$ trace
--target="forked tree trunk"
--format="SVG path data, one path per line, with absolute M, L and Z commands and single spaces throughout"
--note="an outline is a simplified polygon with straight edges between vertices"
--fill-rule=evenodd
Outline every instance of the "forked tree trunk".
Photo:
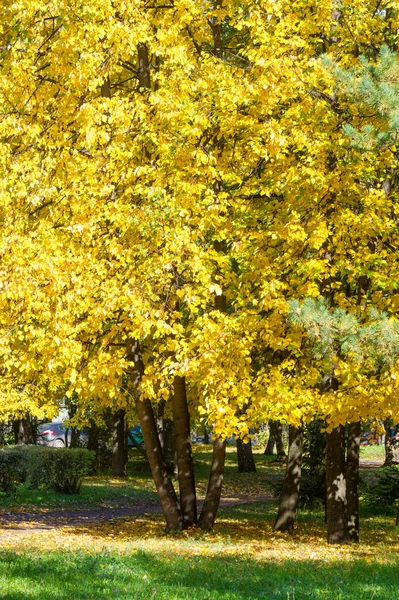
M 326 475 L 327 497 L 327 538 L 329 543 L 336 544 L 348 543 L 346 500 L 345 454 L 345 428 L 341 425 L 327 434 L 326 447 Z
M 360 446 L 361 426 L 360 422 L 349 424 L 348 436 L 346 474 L 347 498 L 348 538 L 354 542 L 359 542 L 359 496 L 358 492 L 359 478 L 359 464 Z
M 180 503 L 185 527 L 189 527 L 197 524 L 197 507 L 195 481 L 192 453 L 190 425 L 190 418 L 187 400 L 185 377 L 175 376 L 173 387 L 172 406 L 174 430 L 174 440 L 177 463 L 177 470 L 180 494 Z
M 219 437 L 213 442 L 213 452 L 211 469 L 205 501 L 199 518 L 198 525 L 202 530 L 211 530 L 214 524 L 220 502 L 224 473 L 226 446 L 226 442 L 221 440 Z
M 150 400 L 142 398 L 141 391 L 141 382 L 144 371 L 144 366 L 141 353 L 140 345 L 137 340 L 129 340 L 127 347 L 127 357 L 131 364 L 129 371 L 131 382 L 133 387 L 138 415 L 142 430 L 145 447 L 152 474 L 166 522 L 167 529 L 170 531 L 175 530 L 181 530 L 183 527 L 183 518 L 177 498 L 164 458 L 158 434 L 156 420 L 151 402 Z
M 175 491 L 164 459 L 159 439 L 152 405 L 149 399 L 138 401 L 137 404 L 138 414 L 141 426 L 148 459 L 167 525 L 168 531 L 179 530 L 183 528 L 183 520 L 182 515 Z
M 256 472 L 256 467 L 253 455 L 252 448 L 252 443 L 250 438 L 248 442 L 243 442 L 243 440 L 238 437 L 236 441 L 237 447 L 238 471 L 244 473 Z
M 126 448 L 126 437 L 125 414 L 125 410 L 121 409 L 113 415 L 113 423 L 112 440 L 113 444 L 112 449 L 112 472 L 115 477 L 125 477 L 127 473 Z
M 277 517 L 274 528 L 277 531 L 292 533 L 294 528 L 299 497 L 301 476 L 303 445 L 303 427 L 298 428 L 291 426 L 289 428 L 289 446 L 287 466 L 282 493 L 280 499 L 279 508 Z

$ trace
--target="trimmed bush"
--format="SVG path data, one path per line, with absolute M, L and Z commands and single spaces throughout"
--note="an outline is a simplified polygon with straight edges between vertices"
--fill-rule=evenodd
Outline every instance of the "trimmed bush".
M 9 456 L 5 457 L 1 457 L 0 464 L 0 491 L 8 495 L 12 493 L 15 489 L 16 485 L 15 479 L 13 475 L 13 471 L 11 465 L 12 464 L 9 459 Z
M 84 477 L 93 471 L 95 463 L 95 453 L 86 449 L 80 448 L 74 448 L 70 449 L 64 448 L 52 448 L 57 451 L 54 453 L 53 468 L 54 466 L 53 485 L 57 492 L 67 494 L 79 494 Z
M 81 448 L 59 448 L 44 446 L 35 446 L 21 445 L 0 450 L 0 490 L 8 494 L 12 493 L 18 483 L 24 483 L 31 488 L 37 488 L 41 486 L 54 489 L 58 492 L 68 494 L 78 494 L 84 477 L 93 471 L 95 456 L 94 452 Z
M 24 482 L 27 478 L 28 474 L 27 456 L 26 452 L 21 451 L 21 445 L 0 450 L 0 490 L 8 494 L 12 493 L 15 489 L 17 484 Z

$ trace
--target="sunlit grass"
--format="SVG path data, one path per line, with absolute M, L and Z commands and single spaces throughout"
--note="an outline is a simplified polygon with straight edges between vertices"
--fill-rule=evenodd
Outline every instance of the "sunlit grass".
M 269 504 L 255 504 L 222 510 L 215 530 L 209 534 L 194 530 L 166 536 L 162 517 L 150 516 L 82 527 L 66 527 L 56 532 L 35 530 L 14 532 L 12 536 L 3 538 L 3 550 L 0 554 L 0 597 L 12 600 L 22 598 L 34 600 L 44 597 L 54 599 L 68 598 L 80 600 L 91 598 L 102 599 L 114 598 L 133 599 L 212 600 L 274 598 L 296 600 L 307 599 L 396 600 L 399 550 L 396 530 L 391 519 L 381 517 L 364 519 L 362 526 L 362 542 L 358 545 L 339 547 L 327 545 L 321 510 L 315 513 L 313 521 L 304 523 L 300 518 L 298 528 L 290 538 L 274 532 L 272 527 L 275 511 Z
M 124 479 L 115 478 L 109 471 L 104 474 L 87 477 L 82 486 L 81 493 L 77 496 L 58 494 L 48 489 L 31 490 L 23 486 L 19 487 L 15 495 L 10 498 L 0 496 L 0 507 L 24 508 L 31 510 L 35 507 L 44 508 L 60 508 L 77 505 L 92 506 L 109 503 L 152 502 L 158 500 L 150 469 L 144 457 L 133 450 L 130 454 L 128 469 L 128 477 Z M 272 477 L 277 473 L 281 473 L 284 468 L 260 451 L 255 452 L 255 460 L 257 464 L 257 473 L 243 474 L 238 474 L 236 452 L 235 447 L 228 447 L 227 452 L 224 488 L 224 497 L 229 498 L 239 497 L 248 499 L 262 497 L 268 493 L 268 478 Z M 194 446 L 194 459 L 196 472 L 197 490 L 199 497 L 204 496 L 207 487 L 212 450 L 212 446 Z
M 393 511 L 370 511 L 367 506 L 362 509 L 360 544 L 340 547 L 327 546 L 323 507 L 299 512 L 297 530 L 289 537 L 273 532 L 277 501 L 267 501 L 221 508 L 215 530 L 208 534 L 194 529 L 172 535 L 165 534 L 163 516 L 150 514 L 101 522 L 52 528 L 51 524 L 33 522 L 7 526 L 4 517 L 0 535 L 0 598 L 10 600 L 68 599 L 75 600 L 105 600 L 117 598 L 125 600 L 237 600 L 241 599 L 322 600 L 394 600 L 399 597 L 397 592 L 399 545 Z M 139 457 L 132 455 L 128 480 L 117 480 L 108 474 L 89 478 L 83 487 L 82 495 L 72 502 L 81 506 L 154 499 L 155 493 L 149 470 Z M 255 457 L 258 469 L 256 474 L 241 475 L 237 473 L 235 448 L 227 448 L 225 497 L 247 498 L 260 497 L 268 492 L 267 480 L 283 473 L 284 467 L 272 461 L 259 451 Z M 55 506 L 68 508 L 68 498 L 57 500 L 54 494 L 41 490 L 33 492 L 43 497 L 20 498 L 19 510 L 30 510 L 34 502 L 43 510 Z M 211 453 L 211 447 L 195 447 L 195 460 L 200 491 L 205 488 Z
M 385 449 L 384 445 L 370 445 L 368 446 L 361 446 L 360 453 L 361 458 L 379 461 L 383 462 L 385 458 Z

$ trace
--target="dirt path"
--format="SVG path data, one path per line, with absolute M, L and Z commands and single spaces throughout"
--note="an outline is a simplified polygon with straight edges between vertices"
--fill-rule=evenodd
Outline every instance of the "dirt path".
M 115 499 L 106 506 L 101 506 L 81 508 L 72 508 L 26 512 L 0 512 L 0 527 L 3 531 L 0 535 L 0 539 L 12 530 L 15 532 L 50 530 L 66 527 L 76 527 L 99 523 L 112 523 L 125 518 L 142 516 L 150 514 L 161 514 L 161 508 L 159 502 L 139 501 L 132 503 L 126 503 L 126 498 Z M 249 499 L 243 497 L 227 498 L 221 500 L 220 508 L 229 508 L 243 504 L 270 501 L 272 497 L 271 494 Z M 202 508 L 203 500 L 199 500 L 199 508 Z
M 362 459 L 364 458 L 360 459 L 360 469 L 362 470 L 378 468 L 383 466 L 384 460 L 382 459 Z
M 80 508 L 48 509 L 29 511 L 0 511 L 0 539 L 13 533 L 44 530 L 52 530 L 64 527 L 76 527 L 100 523 L 112 523 L 122 519 L 147 515 L 162 514 L 161 507 L 158 501 L 128 500 L 124 497 L 110 501 L 105 504 Z M 259 502 L 273 501 L 272 493 L 266 493 L 254 498 L 249 498 L 244 496 L 226 497 L 221 500 L 220 507 L 226 509 L 236 506 Z M 360 470 L 372 470 L 381 467 L 383 460 L 360 459 Z M 204 499 L 199 499 L 199 510 L 202 506 Z

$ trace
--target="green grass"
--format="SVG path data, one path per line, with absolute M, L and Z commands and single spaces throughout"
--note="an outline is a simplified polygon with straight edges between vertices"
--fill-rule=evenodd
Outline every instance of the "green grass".
M 365 459 L 374 460 L 378 460 L 385 461 L 385 449 L 384 445 L 370 445 L 368 446 L 362 446 L 360 450 L 360 457 Z
M 164 534 L 162 516 L 135 517 L 104 524 L 100 523 L 66 527 L 55 530 L 6 528 L 0 532 L 0 598 L 7 600 L 114 600 L 256 600 L 260 599 L 307 600 L 394 600 L 398 598 L 398 545 L 393 513 L 379 514 L 363 506 L 361 524 L 361 543 L 355 546 L 329 547 L 325 541 L 324 513 L 321 507 L 299 512 L 298 528 L 290 538 L 274 533 L 275 501 L 261 503 L 244 504 L 220 511 L 215 531 L 209 534 L 195 530 L 170 536 Z M 150 472 L 140 457 L 132 453 L 129 465 L 129 479 L 121 482 L 106 475 L 88 478 L 78 498 L 60 497 L 45 490 L 21 491 L 15 505 L 26 511 L 34 504 L 42 508 L 57 506 L 93 505 L 121 499 L 155 499 Z M 235 450 L 230 447 L 227 454 L 225 496 L 247 496 L 266 491 L 268 479 L 281 475 L 284 468 L 260 453 L 256 455 L 258 473 L 245 475 L 237 474 Z M 195 458 L 199 487 L 204 489 L 212 448 L 195 447 Z
M 128 477 L 124 479 L 115 478 L 109 471 L 104 474 L 86 477 L 79 495 L 72 495 L 60 494 L 45 488 L 32 490 L 23 485 L 19 486 L 12 497 L 0 496 L 0 508 L 14 508 L 33 509 L 37 507 L 41 509 L 52 508 L 62 508 L 84 506 L 94 506 L 119 501 L 123 503 L 136 500 L 143 501 L 155 501 L 157 497 L 149 467 L 144 458 L 136 452 L 132 450 L 128 466 Z
M 145 458 L 134 450 L 130 454 L 128 469 L 128 477 L 124 479 L 114 478 L 110 472 L 86 478 L 82 486 L 81 493 L 75 496 L 59 494 L 47 489 L 32 490 L 20 485 L 13 497 L 0 496 L 0 508 L 40 509 L 53 508 L 63 508 L 81 506 L 94 506 L 114 502 L 125 503 L 131 501 L 156 501 L 157 497 L 151 473 Z M 267 481 L 283 470 L 282 465 L 274 462 L 272 457 L 256 454 L 257 473 L 243 474 L 238 474 L 235 447 L 228 447 L 225 470 L 224 495 L 228 497 L 243 496 L 247 497 L 264 495 L 268 489 Z M 208 479 L 212 450 L 212 446 L 194 446 L 194 458 L 199 495 L 205 495 Z
M 305 599 L 364 600 L 393 600 L 399 596 L 397 590 L 398 566 L 394 560 L 381 564 L 377 561 L 367 562 L 360 560 L 336 560 L 326 564 L 318 560 L 256 560 L 251 556 L 174 556 L 170 558 L 157 553 L 139 551 L 124 553 L 103 551 L 93 555 L 82 552 L 50 552 L 46 554 L 31 553 L 23 555 L 16 552 L 2 551 L 0 555 L 0 597 L 5 600 L 38 600 L 44 598 L 54 600 L 62 599 L 85 600 L 92 598 L 99 600 L 118 599 L 133 600 L 218 600 L 261 599 L 301 600 Z

